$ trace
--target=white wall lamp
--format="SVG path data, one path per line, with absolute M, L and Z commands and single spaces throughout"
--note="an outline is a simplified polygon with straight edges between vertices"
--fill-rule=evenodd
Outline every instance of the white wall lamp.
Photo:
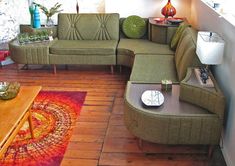
M 211 85 L 210 85 L 212 81 L 210 80 L 209 75 L 208 76 L 209 70 L 208 65 L 217 65 L 222 63 L 223 61 L 224 47 L 225 43 L 223 39 L 217 34 L 212 32 L 199 31 L 198 34 L 197 38 L 197 42 L 196 53 L 201 63 L 206 65 L 206 68 L 202 68 L 198 69 L 195 70 L 197 78 L 199 79 L 199 82 L 206 86 L 213 86 Z

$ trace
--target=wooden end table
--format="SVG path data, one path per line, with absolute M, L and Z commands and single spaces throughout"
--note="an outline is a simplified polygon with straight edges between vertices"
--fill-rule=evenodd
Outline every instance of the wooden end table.
M 27 120 L 28 120 L 31 134 L 32 138 L 34 138 L 32 122 L 31 111 L 31 107 L 36 97 L 41 89 L 41 87 L 39 86 L 21 86 L 18 94 L 16 98 L 9 100 L 0 100 L 0 157 L 2 156 L 9 146 L 15 137 L 18 132 L 26 121 Z
M 161 44 L 169 44 L 176 30 L 179 25 L 180 24 L 173 24 L 166 22 L 168 21 L 157 22 L 153 19 L 155 19 L 155 17 L 151 17 L 149 18 L 148 35 L 148 39 L 153 42 L 155 42 Z M 181 18 L 185 21 L 187 21 L 186 18 Z

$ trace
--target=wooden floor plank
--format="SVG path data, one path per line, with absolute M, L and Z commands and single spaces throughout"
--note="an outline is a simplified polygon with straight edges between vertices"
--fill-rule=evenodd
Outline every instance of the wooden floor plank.
M 103 116 L 101 115 L 106 116 L 110 116 L 111 115 L 111 111 L 107 111 L 109 110 L 105 111 L 91 110 L 85 110 L 83 108 L 80 114 L 82 116 L 88 116 L 92 117 L 93 116 L 100 116 L 98 115 Z
M 107 152 L 124 153 L 142 153 L 142 151 L 138 146 L 138 139 L 136 138 L 120 138 L 106 137 L 105 140 L 102 152 Z
M 124 112 L 124 106 L 122 105 L 114 105 L 112 112 L 114 114 L 123 114 Z
M 76 134 L 74 133 L 71 138 L 70 141 L 73 142 L 83 142 L 87 143 L 85 142 L 90 143 L 103 143 L 104 141 L 104 137 L 106 136 L 102 135 L 97 135 L 93 133 L 89 135 L 83 134 Z
M 73 131 L 73 134 L 77 134 L 88 135 L 90 134 L 91 136 L 91 134 L 96 135 L 105 135 L 106 133 L 106 128 L 92 128 L 84 127 L 86 128 L 82 127 L 75 127 Z
M 76 122 L 76 127 L 78 128 L 82 127 L 83 128 L 89 128 L 102 129 L 106 129 L 108 125 L 108 123 L 106 122 Z
M 107 131 L 106 137 L 109 138 L 131 138 L 135 139 L 136 137 L 129 132 L 127 128 L 123 125 L 109 125 L 109 127 Z
M 99 105 L 85 105 L 82 107 L 82 111 L 91 110 L 100 111 L 101 112 L 105 112 L 106 111 L 111 112 L 112 108 L 110 105 L 101 106 Z
M 64 156 L 65 159 L 93 159 L 98 160 L 100 156 L 100 153 L 102 152 L 98 151 L 91 151 L 85 150 L 87 151 L 81 151 L 80 149 L 78 150 L 67 150 Z
M 133 153 L 102 153 L 100 158 L 99 165 L 116 165 L 135 166 L 184 166 L 206 166 L 204 165 L 209 162 L 207 160 L 205 156 L 206 155 L 189 156 L 191 155 L 160 155 L 152 155 L 146 156 L 148 155 L 137 153 L 139 154 Z
M 101 151 L 102 145 L 102 143 L 96 142 L 77 142 L 71 141 L 68 146 L 67 149 L 68 150 L 74 150 L 89 151 Z
M 114 126 L 112 125 L 117 125 L 124 126 L 124 123 L 123 114 L 112 114 L 110 118 L 109 125 Z
M 66 159 L 66 158 L 62 161 L 61 166 L 97 166 L 98 164 L 98 160 L 86 159 Z
M 98 122 L 107 122 L 109 120 L 110 116 L 108 115 L 104 115 L 90 116 L 83 116 L 81 115 L 79 116 L 77 121 L 80 122 L 95 122 L 93 121 Z

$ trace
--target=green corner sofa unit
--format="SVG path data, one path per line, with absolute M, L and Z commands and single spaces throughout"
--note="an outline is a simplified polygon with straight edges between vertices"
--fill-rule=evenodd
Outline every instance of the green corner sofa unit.
M 223 118 L 225 103 L 223 94 L 220 92 L 208 97 L 211 102 L 216 101 L 220 108 L 211 108 L 212 106 L 199 105 L 205 108 L 203 114 L 197 115 L 183 113 L 178 115 L 170 114 L 165 115 L 160 112 L 152 116 L 152 114 L 145 112 L 130 102 L 128 98 L 130 91 L 128 84 L 133 83 L 158 84 L 164 79 L 170 79 L 175 84 L 183 83 L 189 67 L 201 66 L 196 54 L 196 49 L 197 31 L 191 27 L 187 27 L 182 33 L 179 38 L 176 50 L 172 50 L 169 46 L 171 41 L 169 40 L 164 44 L 159 44 L 148 40 L 148 32 L 142 37 L 138 39 L 131 39 L 126 37 L 122 30 L 122 23 L 124 19 L 120 19 L 118 14 L 58 14 L 57 38 L 48 44 L 34 44 L 21 46 L 16 43 L 16 41 L 12 41 L 9 45 L 12 58 L 16 63 L 23 64 L 51 64 L 55 66 L 57 64 L 84 64 L 107 65 L 116 65 L 132 67 L 131 75 L 126 88 L 125 101 L 124 121 L 129 131 L 141 139 L 157 143 L 166 144 L 193 144 L 214 145 L 219 144 L 220 136 L 223 124 Z M 170 40 L 178 28 L 172 28 L 170 32 L 166 34 Z M 178 129 L 178 134 L 174 133 L 170 134 L 174 129 Z M 210 137 L 207 137 L 208 129 L 212 133 Z M 197 135 L 197 141 L 191 136 Z M 217 102 L 214 97 L 222 99 Z M 146 28 L 149 23 L 146 20 Z

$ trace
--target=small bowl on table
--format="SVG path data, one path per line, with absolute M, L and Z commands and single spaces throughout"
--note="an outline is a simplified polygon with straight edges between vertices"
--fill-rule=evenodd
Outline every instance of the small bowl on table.
M 179 24 L 184 21 L 182 18 L 168 18 L 167 21 L 168 22 L 172 24 Z

